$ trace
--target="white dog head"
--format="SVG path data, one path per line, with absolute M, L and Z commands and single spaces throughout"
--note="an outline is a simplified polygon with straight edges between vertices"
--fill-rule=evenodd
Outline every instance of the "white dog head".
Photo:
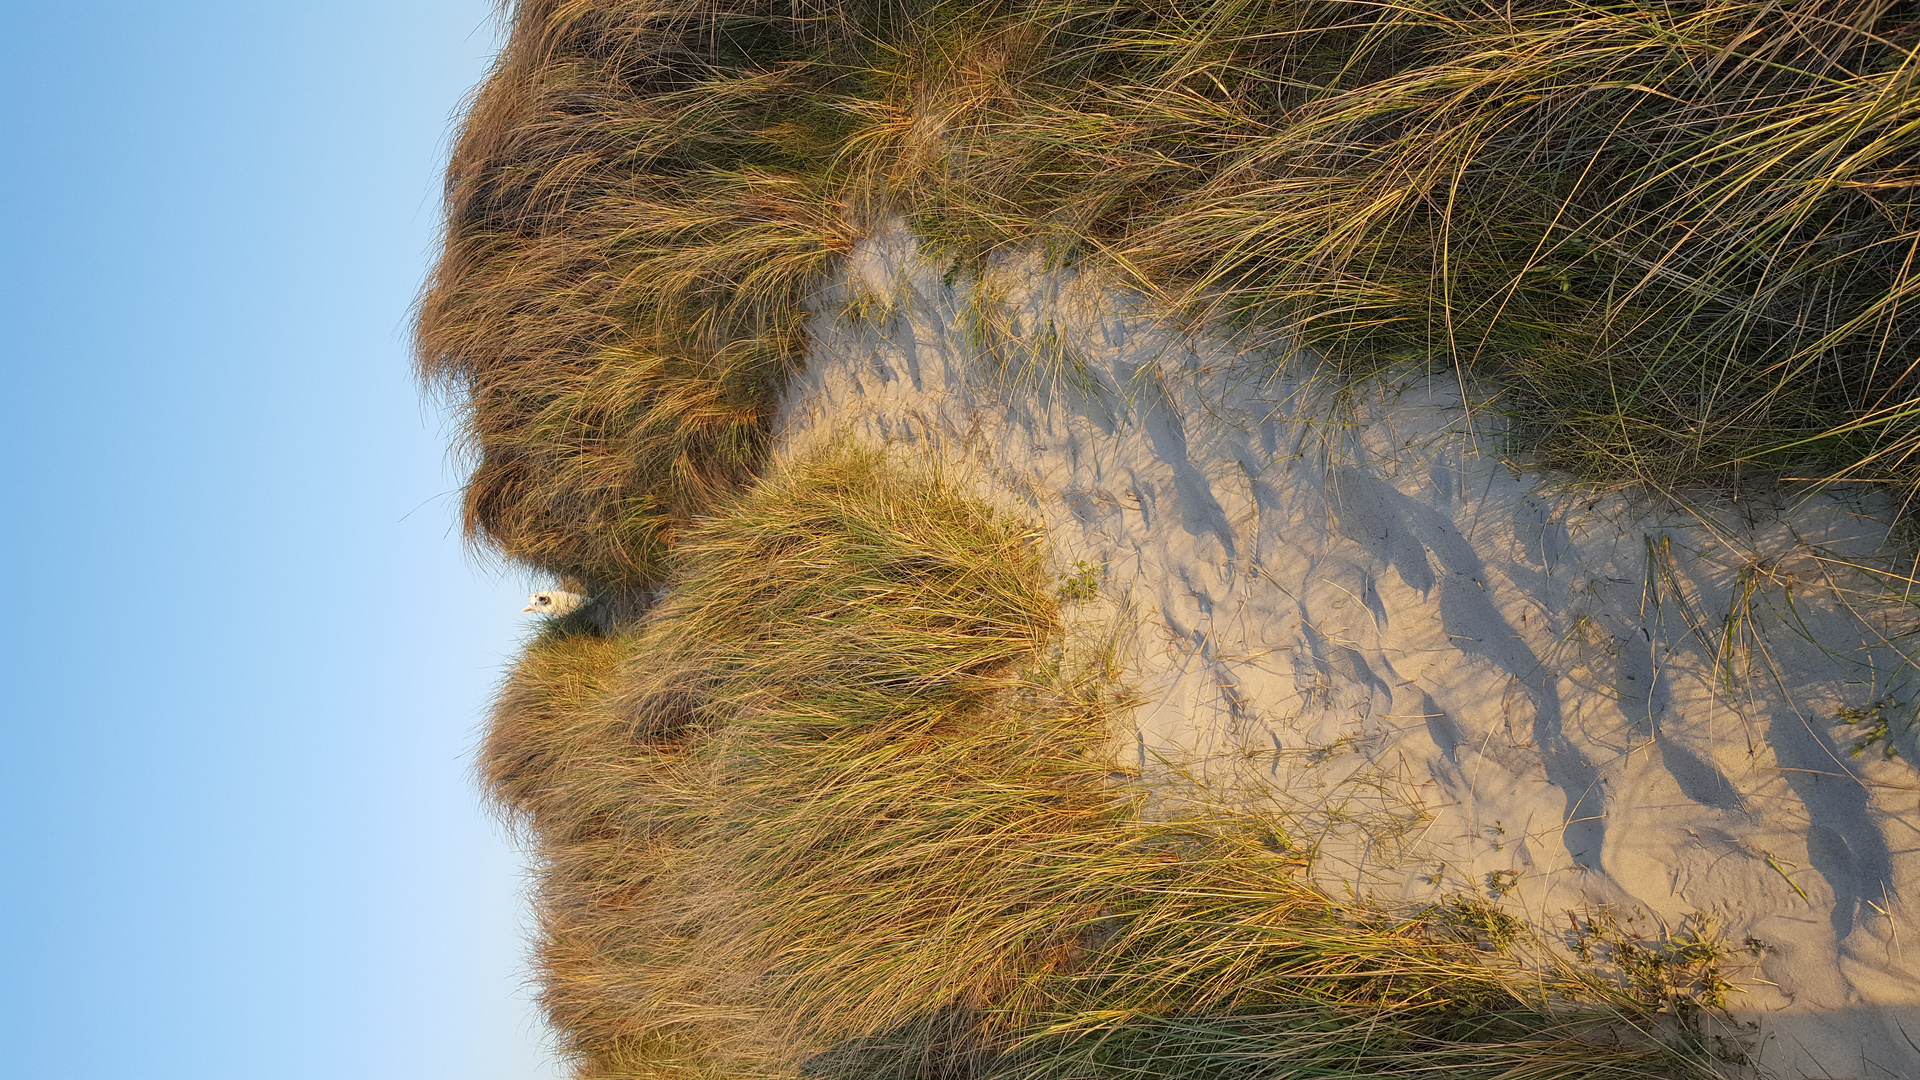
M 589 602 L 589 598 L 579 594 L 558 590 L 543 590 L 531 594 L 528 606 L 524 608 L 522 613 L 536 613 L 551 616 L 559 616 L 577 610 Z

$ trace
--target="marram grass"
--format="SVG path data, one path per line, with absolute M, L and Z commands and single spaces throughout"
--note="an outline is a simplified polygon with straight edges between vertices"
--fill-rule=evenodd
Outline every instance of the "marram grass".
M 1529 974 L 1449 931 L 1443 912 L 1400 917 L 1319 894 L 1300 880 L 1304 857 L 1268 824 L 1239 818 L 1155 820 L 1109 769 L 1112 712 L 1125 704 L 1108 658 L 1062 628 L 1058 583 L 1032 527 L 871 452 L 839 449 L 774 475 L 682 536 L 665 598 L 639 621 L 605 637 L 581 618 L 556 622 L 531 644 L 501 698 L 482 760 L 487 781 L 538 851 L 542 999 L 582 1077 L 1170 1077 L 1299 1076 L 1598 1077 L 1711 1075 L 1708 1056 L 1663 1042 L 1657 1018 L 1602 984 L 1567 973 Z
M 542 1000 L 581 1077 L 1595 1077 L 1704 1074 L 1718 1067 L 1690 1033 L 1686 995 L 1508 963 L 1458 909 L 1397 916 L 1315 893 L 1276 823 L 1229 817 L 1156 818 L 1108 768 L 1117 676 L 1067 629 L 1037 536 L 941 482 L 845 449 L 767 477 L 772 411 L 804 352 L 807 305 L 847 251 L 881 221 L 904 217 L 970 300 L 983 351 L 993 350 L 996 297 L 978 270 L 994 252 L 1027 249 L 1256 343 L 1306 342 L 1346 375 L 1422 363 L 1494 390 L 1515 450 L 1591 483 L 1668 486 L 1846 479 L 1920 492 L 1918 15 L 1892 0 L 1478 3 L 1450 0 L 826 2 L 813 0 L 522 0 L 497 68 L 476 97 L 449 169 L 446 246 L 418 313 L 420 370 L 458 405 L 469 454 L 465 524 L 476 542 L 601 597 L 530 642 L 495 710 L 482 773 L 538 856 Z
M 524 0 L 497 68 L 475 101 L 449 170 L 446 250 L 419 310 L 419 361 L 461 406 L 475 466 L 465 500 L 470 532 L 524 564 L 605 584 L 658 581 L 681 530 L 754 474 L 782 382 L 802 354 L 805 300 L 840 256 L 883 217 L 902 216 L 959 267 L 999 248 L 1039 248 L 1179 311 L 1309 343 L 1348 373 L 1419 362 L 1499 390 L 1516 449 L 1596 483 L 1732 484 L 1779 479 L 1852 479 L 1920 491 L 1920 215 L 1920 15 L 1895 0 L 1214 0 L 1118 3 L 1110 1 Z

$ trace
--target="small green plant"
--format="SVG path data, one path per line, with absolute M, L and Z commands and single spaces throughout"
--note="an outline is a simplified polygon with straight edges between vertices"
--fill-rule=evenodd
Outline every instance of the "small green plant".
M 1470 896 L 1454 896 L 1429 910 L 1425 916 L 1437 934 L 1445 939 L 1467 942 L 1485 952 L 1505 952 L 1524 934 L 1525 925 L 1520 919 L 1479 898 Z
M 1618 979 L 1624 990 L 1649 1007 L 1668 1011 L 1690 1023 L 1702 1008 L 1726 1010 L 1728 995 L 1739 990 L 1723 969 L 1723 963 L 1737 951 L 1720 940 L 1715 919 L 1703 913 L 1692 913 L 1679 929 L 1647 937 L 1624 929 L 1611 909 L 1602 909 L 1583 919 L 1569 915 L 1573 926 L 1571 948 L 1577 957 Z M 1756 959 L 1772 949 L 1750 937 L 1740 948 Z
M 1898 707 L 1898 702 L 1889 697 L 1874 702 L 1864 708 L 1842 707 L 1836 713 L 1836 721 L 1859 729 L 1850 751 L 1851 756 L 1857 757 L 1878 745 L 1885 759 L 1898 758 L 1899 751 L 1892 738 L 1892 723 L 1889 713 Z
M 1519 876 L 1516 871 L 1508 869 L 1487 872 L 1484 877 L 1484 886 L 1489 897 L 1495 901 L 1504 897 L 1506 893 L 1517 887 Z
M 1072 571 L 1061 574 L 1056 593 L 1062 602 L 1078 602 L 1090 600 L 1097 597 L 1101 581 L 1105 575 L 1105 565 L 1096 566 L 1084 560 L 1076 560 Z

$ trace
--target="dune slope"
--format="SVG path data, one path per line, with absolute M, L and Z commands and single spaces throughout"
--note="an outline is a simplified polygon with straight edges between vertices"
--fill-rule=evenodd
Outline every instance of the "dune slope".
M 1910 733 L 1886 722 L 1914 699 L 1913 612 L 1889 586 L 1892 509 L 1867 492 L 1832 490 L 1802 498 L 1656 497 L 1573 487 L 1501 458 L 1496 414 L 1463 407 L 1459 382 L 1406 371 L 1347 387 L 1304 354 L 1276 373 L 1272 357 L 1150 318 L 1138 298 L 1017 258 L 956 281 L 898 227 L 861 244 L 815 320 L 806 373 L 790 388 L 775 434 L 784 455 L 851 433 L 951 460 L 1002 501 L 1045 521 L 1065 574 L 1093 583 L 1128 632 L 1130 674 L 1144 699 L 1114 750 L 1170 806 L 1224 806 L 1279 816 L 1315 847 L 1314 877 L 1326 888 L 1412 905 L 1470 893 L 1496 903 L 1571 954 L 1611 936 L 1650 944 L 1705 935 L 1730 949 L 1735 1015 L 1760 1029 L 1765 1061 L 1788 1075 L 1910 1075 L 1920 1072 L 1920 936 L 1907 899 L 1920 887 L 1920 790 Z

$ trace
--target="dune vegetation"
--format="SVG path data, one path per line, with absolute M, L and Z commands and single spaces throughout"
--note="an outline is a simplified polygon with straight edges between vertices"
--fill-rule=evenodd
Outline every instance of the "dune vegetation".
M 1499 915 L 1467 904 L 1397 916 L 1317 893 L 1298 878 L 1307 853 L 1276 824 L 1241 815 L 1153 817 L 1113 772 L 1110 719 L 1125 693 L 1098 636 L 1063 628 L 1061 590 L 1031 527 L 875 452 L 841 449 L 776 473 L 682 536 L 670 589 L 645 616 L 606 635 L 583 612 L 552 622 L 530 646 L 498 705 L 481 764 L 492 790 L 528 834 L 538 861 L 542 999 L 584 1076 L 891 1076 L 1272 1075 L 1602 1076 L 1708 1075 L 1701 1048 L 1655 1014 L 1701 996 L 1691 983 L 1623 988 L 1570 970 L 1542 976 L 1501 959 Z
M 1408 360 L 1456 368 L 1505 391 L 1518 448 L 1598 482 L 1699 483 L 1776 476 L 1920 483 L 1920 372 L 1915 371 L 1920 122 L 1919 18 L 1892 0 L 1503 4 L 1288 0 L 1129 5 L 1083 2 L 876 4 L 541 1 L 518 4 L 498 68 L 475 100 L 449 170 L 446 248 L 420 309 L 418 349 L 425 376 L 461 400 L 476 467 L 465 498 L 468 528 L 523 564 L 613 583 L 657 580 L 677 530 L 755 470 L 782 377 L 799 356 L 807 286 L 877 218 L 898 213 L 964 263 L 1001 247 L 1038 246 L 1162 298 L 1175 308 L 1299 336 L 1351 371 Z
M 475 542 L 599 599 L 540 631 L 506 683 L 483 752 L 482 775 L 537 857 L 542 999 L 581 1076 L 1503 1076 L 1707 1075 L 1720 1066 L 1691 1021 L 1724 990 L 1694 954 L 1663 957 L 1625 983 L 1504 961 L 1505 929 L 1471 906 L 1395 915 L 1317 894 L 1299 880 L 1300 850 L 1271 821 L 1151 815 L 1107 759 L 1125 683 L 1089 633 L 1069 627 L 1041 537 L 932 475 L 852 448 L 772 471 L 771 417 L 804 352 L 808 303 L 835 262 L 881 221 L 902 219 L 965 280 L 999 251 L 1036 251 L 1147 295 L 1170 318 L 1234 328 L 1251 343 L 1304 342 L 1349 376 L 1420 363 L 1489 389 L 1516 452 L 1595 484 L 1708 485 L 1843 479 L 1920 492 L 1920 268 L 1920 14 L 1892 0 L 1475 3 L 1444 0 L 785 2 L 750 0 L 521 0 L 496 69 L 475 97 L 450 164 L 445 249 L 419 307 L 421 375 L 456 404 L 471 462 L 464 521 Z

